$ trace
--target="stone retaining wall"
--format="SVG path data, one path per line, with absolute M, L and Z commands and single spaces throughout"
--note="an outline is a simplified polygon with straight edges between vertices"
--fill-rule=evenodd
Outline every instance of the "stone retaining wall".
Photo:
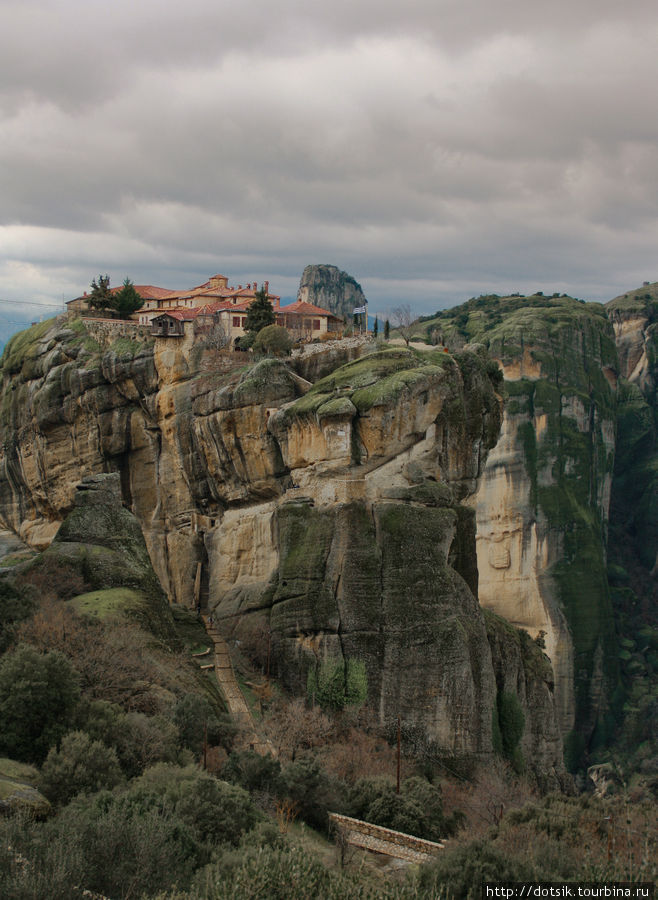
M 130 320 L 117 320 L 102 318 L 83 317 L 81 320 L 89 334 L 98 341 L 100 345 L 108 346 L 118 338 L 126 338 L 134 340 L 143 340 L 150 337 L 150 327 Z
M 348 842 L 355 846 L 412 862 L 425 862 L 444 848 L 444 844 L 430 841 L 339 814 L 330 813 L 329 816 L 332 823 L 346 833 Z

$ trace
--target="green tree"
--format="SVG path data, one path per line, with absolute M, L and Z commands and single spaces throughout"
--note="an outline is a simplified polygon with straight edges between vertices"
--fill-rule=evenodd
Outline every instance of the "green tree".
M 268 297 L 267 292 L 263 287 L 255 293 L 255 300 L 248 306 L 245 324 L 245 331 L 253 333 L 255 336 L 262 329 L 270 325 L 275 324 L 276 319 L 272 305 Z
M 113 295 L 110 286 L 110 277 L 107 275 L 99 275 L 97 279 L 92 280 L 91 285 L 91 293 L 88 299 L 90 306 L 94 309 L 110 309 L 113 304 Z
M 373 335 L 376 339 L 377 338 L 379 329 L 378 320 L 376 316 L 373 328 Z
M 40 788 L 47 798 L 57 805 L 64 805 L 79 793 L 94 793 L 104 788 L 112 789 L 123 780 L 116 753 L 100 741 L 93 741 L 82 731 L 69 733 L 62 739 L 60 749 L 51 748 L 41 770 Z
M 259 331 L 253 344 L 253 350 L 270 353 L 276 356 L 283 356 L 289 354 L 292 346 L 292 340 L 289 333 L 286 328 L 275 324 L 264 327 Z
M 49 750 L 68 730 L 74 708 L 80 695 L 78 674 L 69 661 L 59 650 L 41 654 L 28 645 L 20 645 L 15 650 L 5 655 L 0 662 L 0 752 L 18 760 L 40 762 L 45 758 Z
M 345 660 L 325 660 L 316 669 L 310 669 L 307 678 L 307 694 L 310 700 L 315 700 L 324 708 L 336 710 L 341 710 L 348 706 L 359 706 L 363 704 L 367 696 L 367 678 L 364 661 L 349 658 Z
M 128 277 L 126 278 L 121 289 L 112 296 L 112 308 L 118 313 L 121 318 L 126 318 L 143 306 L 143 300 Z
M 389 340 L 390 336 L 390 323 L 388 319 L 385 320 L 384 331 L 384 336 L 385 340 Z
M 524 764 L 523 756 L 519 744 L 524 732 L 525 724 L 525 717 L 518 697 L 513 692 L 500 692 L 497 698 L 497 707 L 500 735 L 502 746 L 503 756 L 511 762 L 513 767 L 517 773 L 523 772 Z
M 28 618 L 33 612 L 36 604 L 25 589 L 20 590 L 12 583 L 2 578 L 0 582 L 0 654 L 4 653 L 9 647 L 14 639 L 18 625 L 23 620 Z

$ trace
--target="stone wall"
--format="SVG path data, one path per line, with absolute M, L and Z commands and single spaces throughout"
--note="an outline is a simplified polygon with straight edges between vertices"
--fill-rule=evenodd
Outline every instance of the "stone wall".
M 339 814 L 329 813 L 329 819 L 335 826 L 346 834 L 349 843 L 358 847 L 416 863 L 426 862 L 444 848 L 444 844 L 425 840 L 418 837 L 386 828 Z
M 117 320 L 101 318 L 84 317 L 83 322 L 88 333 L 103 346 L 108 346 L 118 338 L 127 338 L 133 340 L 141 340 L 150 337 L 150 327 L 128 320 Z

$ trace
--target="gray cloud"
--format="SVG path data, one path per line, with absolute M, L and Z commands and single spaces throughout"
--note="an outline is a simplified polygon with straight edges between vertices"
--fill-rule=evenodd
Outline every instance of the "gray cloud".
M 0 57 L 0 292 L 5 299 L 53 302 L 78 294 L 98 272 L 173 287 L 190 286 L 219 269 L 236 282 L 269 278 L 277 293 L 293 296 L 304 264 L 334 262 L 360 279 L 374 307 L 409 298 L 422 313 L 481 292 L 543 289 L 603 300 L 658 274 L 651 271 L 658 234 L 658 138 L 653 93 L 657 72 L 658 11 L 654 3 L 558 0 L 545 8 L 519 0 L 432 0 L 400 3 L 345 0 L 319 6 L 300 0 L 232 3 L 191 0 L 183 7 L 154 0 L 101 2 L 12 2 L 5 4 Z

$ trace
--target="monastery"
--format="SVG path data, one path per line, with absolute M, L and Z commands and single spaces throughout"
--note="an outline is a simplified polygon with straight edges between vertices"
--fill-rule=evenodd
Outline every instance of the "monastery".
M 228 277 L 217 274 L 203 284 L 185 291 L 171 290 L 150 285 L 134 285 L 135 289 L 145 302 L 130 318 L 142 325 L 150 325 L 152 335 L 159 337 L 183 337 L 192 330 L 196 334 L 206 334 L 217 326 L 221 328 L 230 347 L 235 347 L 236 341 L 246 333 L 244 328 L 248 307 L 254 300 L 259 289 L 257 281 L 236 287 L 228 285 Z M 281 306 L 280 297 L 269 292 L 269 282 L 265 281 L 262 287 L 273 307 L 277 324 L 286 327 L 296 340 L 311 340 L 329 332 L 340 332 L 344 321 L 329 311 L 303 301 Z M 68 302 L 67 307 L 69 317 L 92 313 L 87 292 L 82 296 Z

